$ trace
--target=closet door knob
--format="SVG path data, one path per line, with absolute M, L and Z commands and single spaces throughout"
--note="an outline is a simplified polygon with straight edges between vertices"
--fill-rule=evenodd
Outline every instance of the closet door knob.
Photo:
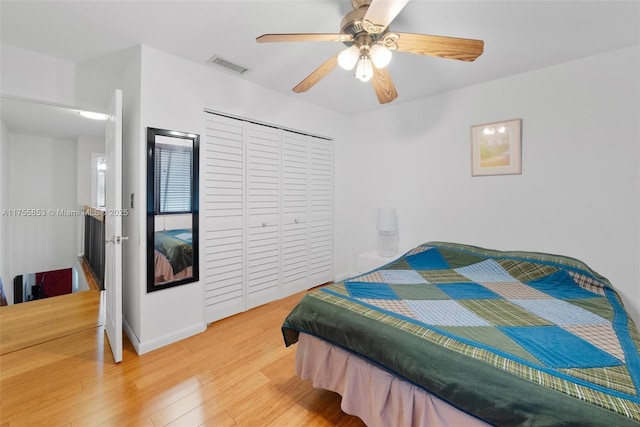
M 264 221 L 262 224 L 262 227 L 266 227 L 267 225 L 266 221 L 265 223 Z

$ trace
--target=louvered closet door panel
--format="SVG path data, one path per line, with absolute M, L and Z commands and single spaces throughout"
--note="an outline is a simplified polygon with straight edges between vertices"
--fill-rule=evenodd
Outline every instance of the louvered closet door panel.
M 247 185 L 248 189 L 247 202 L 247 214 L 250 219 L 267 217 L 278 218 L 280 207 L 280 129 L 252 124 L 247 124 Z
M 254 307 L 279 298 L 280 262 L 280 176 L 281 172 L 280 149 L 281 129 L 247 123 L 247 195 L 246 202 L 247 224 L 247 252 L 246 309 Z
M 205 322 L 211 322 L 242 311 L 245 306 L 244 212 L 245 186 L 245 122 L 205 113 L 206 125 L 206 132 L 201 148 L 203 166 L 201 170 L 203 195 L 201 204 L 200 215 L 204 236 L 200 243 L 203 260 L 201 276 L 204 280 L 205 300 Z
M 308 250 L 308 223 L 304 220 L 292 219 L 284 221 L 282 227 L 282 257 L 281 280 L 284 294 L 287 295 L 300 291 L 305 290 L 309 288 Z
M 203 241 L 205 258 L 204 266 L 205 282 L 205 314 L 207 323 L 235 314 L 244 310 L 244 283 L 243 228 L 229 224 L 226 229 L 220 224 L 213 229 L 208 230 L 206 234 L 207 239 Z
M 333 142 L 314 137 L 310 137 L 309 171 L 310 177 L 310 203 L 309 212 L 310 216 L 309 237 L 309 258 L 310 280 L 315 284 L 323 283 L 332 280 L 333 276 Z
M 308 158 L 309 154 L 309 137 L 292 132 L 282 131 L 282 262 L 281 277 L 282 287 L 285 295 L 308 289 L 309 285 L 308 268 L 308 223 L 307 219 L 309 202 Z
M 217 116 L 208 113 L 204 152 L 203 153 L 204 166 L 203 171 L 204 183 L 204 206 L 202 206 L 207 218 L 216 219 L 242 219 L 244 198 L 244 123 L 240 121 Z
M 246 300 L 248 309 L 279 298 L 280 251 L 279 246 L 279 223 L 274 223 L 250 221 L 247 232 L 247 296 Z
M 287 217 L 300 219 L 306 216 L 308 208 L 308 165 L 309 137 L 286 131 L 282 131 L 282 214 Z
M 309 161 L 310 189 L 311 200 L 310 207 L 310 214 L 315 217 L 323 217 L 330 218 L 333 214 L 333 142 L 317 138 L 310 137 L 310 157 Z
M 314 285 L 321 284 L 332 280 L 333 276 L 333 224 L 330 218 L 325 220 L 316 220 L 311 222 L 310 227 L 310 238 L 309 261 L 310 279 Z

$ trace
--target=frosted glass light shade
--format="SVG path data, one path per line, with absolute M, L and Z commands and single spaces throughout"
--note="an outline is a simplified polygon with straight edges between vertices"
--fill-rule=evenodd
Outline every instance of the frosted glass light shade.
M 390 257 L 396 254 L 398 250 L 398 224 L 396 210 L 393 208 L 386 207 L 378 209 L 377 232 L 377 251 L 379 256 L 386 257 Z
M 378 44 L 376 44 L 370 47 L 370 53 L 371 59 L 376 68 L 381 69 L 387 66 L 390 62 L 392 56 L 392 52 L 387 48 Z
M 104 121 L 108 119 L 108 117 L 106 114 L 88 111 L 79 111 L 79 114 L 84 117 L 90 119 L 95 120 L 99 120 Z
M 352 70 L 355 66 L 358 61 L 360 53 L 358 48 L 354 45 L 342 51 L 338 56 L 338 63 L 340 67 L 346 70 Z
M 373 74 L 372 62 L 369 56 L 363 53 L 358 60 L 355 75 L 355 77 L 359 79 L 364 82 L 368 81 L 372 78 Z

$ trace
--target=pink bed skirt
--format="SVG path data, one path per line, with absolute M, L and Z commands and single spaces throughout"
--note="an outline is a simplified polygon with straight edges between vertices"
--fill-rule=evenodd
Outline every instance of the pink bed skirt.
M 464 426 L 469 427 L 489 425 L 408 382 L 398 378 L 359 357 L 325 341 L 310 335 L 301 333 L 297 344 L 296 365 L 296 374 L 304 380 L 311 380 L 314 387 L 321 388 L 336 392 L 342 396 L 341 407 L 345 413 L 357 416 L 369 427 L 407 426 L 452 427 Z
M 163 283 L 175 280 L 192 277 L 193 275 L 193 267 L 191 266 L 188 267 L 175 274 L 173 272 L 173 268 L 166 257 L 161 253 L 155 249 L 155 278 L 154 283 L 156 284 Z

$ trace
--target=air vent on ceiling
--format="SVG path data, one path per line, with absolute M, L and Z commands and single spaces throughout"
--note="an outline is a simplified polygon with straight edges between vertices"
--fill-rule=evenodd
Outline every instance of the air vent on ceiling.
M 243 74 L 248 69 L 238 65 L 230 62 L 221 58 L 215 55 L 207 61 L 207 63 L 221 67 L 239 74 Z

